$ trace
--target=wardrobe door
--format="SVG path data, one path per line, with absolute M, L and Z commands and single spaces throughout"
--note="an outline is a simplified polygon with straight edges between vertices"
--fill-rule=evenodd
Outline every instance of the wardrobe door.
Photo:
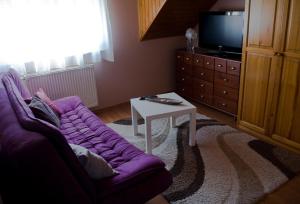
M 270 107 L 272 100 L 272 95 L 274 87 L 274 74 L 277 68 L 276 57 L 267 54 L 259 53 L 247 52 L 245 61 L 244 79 L 244 83 L 242 97 L 242 104 L 240 109 L 239 120 L 239 124 L 247 128 L 260 134 L 266 134 L 268 126 L 268 118 Z
M 272 137 L 279 140 L 290 140 L 295 142 L 300 143 L 300 58 L 286 57 L 285 56 L 283 65 L 281 79 L 279 96 L 278 100 L 277 111 L 273 133 Z
M 282 52 L 283 62 L 282 72 L 281 76 L 278 95 L 278 102 L 276 108 L 276 118 L 274 124 L 272 137 L 279 140 L 297 147 L 300 147 L 300 12 L 299 14 L 300 6 L 300 0 L 290 0 L 289 11 L 289 16 L 287 26 L 287 31 L 285 48 L 283 54 Z
M 245 31 L 243 47 L 243 54 L 240 89 L 239 108 L 238 121 L 239 127 L 255 134 L 270 136 L 271 128 L 270 122 L 272 121 L 274 116 L 272 112 L 273 97 L 276 90 L 276 79 L 278 79 L 280 75 L 282 59 L 280 55 L 284 48 L 285 26 L 287 18 L 288 0 L 246 0 L 245 11 Z
M 284 38 L 284 26 L 283 26 L 285 22 L 286 8 L 285 8 L 288 4 L 288 0 L 249 0 L 245 2 L 248 7 L 249 11 L 247 16 L 248 20 L 247 44 L 245 45 L 248 47 L 265 49 L 274 50 L 274 49 L 278 51 L 283 46 L 282 42 Z
M 300 56 L 300 9 L 300 1 L 298 0 L 290 0 L 289 13 L 287 32 L 286 42 L 285 51 L 288 55 L 292 55 L 299 58 Z

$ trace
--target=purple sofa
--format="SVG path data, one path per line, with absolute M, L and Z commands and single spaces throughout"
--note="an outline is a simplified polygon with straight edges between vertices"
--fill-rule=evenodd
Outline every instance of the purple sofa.
M 87 204 L 92 203 L 120 203 L 124 204 L 144 203 L 169 187 L 172 182 L 172 176 L 165 168 L 163 162 L 154 156 L 146 154 L 132 145 L 103 123 L 100 119 L 84 106 L 79 97 L 69 97 L 60 99 L 55 102 L 62 111 L 60 129 L 35 117 L 23 99 L 30 97 L 28 90 L 14 73 L 1 73 L 0 78 L 0 193 L 5 204 L 14 203 L 70 203 L 74 204 L 79 203 Z M 119 174 L 99 180 L 94 180 L 89 177 L 79 162 L 68 143 L 78 144 L 102 156 Z

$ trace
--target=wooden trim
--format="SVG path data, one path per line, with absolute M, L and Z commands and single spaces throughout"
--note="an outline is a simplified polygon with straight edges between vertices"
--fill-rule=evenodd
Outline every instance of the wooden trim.
M 277 8 L 276 14 L 276 18 L 274 22 L 275 24 L 275 33 L 274 40 L 275 38 L 274 46 L 274 50 L 277 52 L 283 52 L 285 47 L 286 42 L 285 40 L 287 36 L 286 30 L 288 25 L 287 24 L 289 8 L 289 1 L 291 0 L 278 0 L 277 3 L 276 10 Z
M 244 49 L 248 52 L 254 53 L 267 55 L 272 56 L 276 55 L 275 54 L 274 50 L 267 49 L 256 47 L 247 47 Z
M 265 130 L 263 128 L 257 127 L 258 126 L 252 124 L 245 121 L 240 121 L 238 125 L 238 127 L 244 127 L 248 129 L 256 132 L 262 135 L 265 135 Z
M 242 59 L 240 75 L 240 81 L 239 94 L 238 107 L 237 124 L 239 124 L 241 120 L 242 116 L 242 109 L 244 90 L 245 72 L 246 66 L 245 68 L 246 63 L 247 51 L 247 47 L 248 35 L 249 25 L 248 21 L 249 17 L 249 12 L 250 4 L 249 0 L 246 0 L 245 2 L 244 25 L 243 34 L 244 32 L 243 42 L 243 46 Z
M 138 0 L 139 29 L 139 34 L 140 40 L 147 40 L 157 38 L 167 37 L 174 36 L 184 36 L 185 31 L 189 27 L 193 27 L 197 24 L 199 15 L 199 11 L 205 11 L 210 9 L 214 4 L 216 0 L 176 0 Z
M 300 151 L 300 144 L 288 139 L 275 134 L 276 135 L 272 135 L 272 138 L 276 141 L 281 142 L 279 143 L 283 143 L 291 147 L 295 148 Z
M 144 38 L 147 32 L 153 23 L 158 14 L 165 5 L 167 1 L 168 0 L 138 0 L 138 8 L 139 28 L 139 36 L 141 40 Z
M 271 136 L 275 129 L 275 126 L 277 114 L 277 109 L 279 101 L 280 91 L 281 80 L 282 70 L 283 60 L 281 56 L 279 59 L 280 66 L 278 63 L 279 69 L 275 72 L 274 77 L 274 88 L 272 98 L 272 102 L 270 108 L 270 112 L 269 129 L 269 136 L 270 134 Z
M 300 56 L 300 53 L 296 53 L 292 51 L 294 50 L 288 50 L 285 52 L 283 52 L 283 54 L 285 57 L 298 58 L 299 60 Z
M 273 145 L 279 146 L 283 148 L 287 149 L 293 152 L 300 154 L 300 146 L 298 147 L 299 143 L 297 146 L 297 147 L 287 142 L 283 143 L 283 141 L 276 138 L 273 139 L 262 134 L 260 134 L 244 126 L 240 125 L 239 124 L 238 129 L 247 133 L 261 140 L 272 144 Z

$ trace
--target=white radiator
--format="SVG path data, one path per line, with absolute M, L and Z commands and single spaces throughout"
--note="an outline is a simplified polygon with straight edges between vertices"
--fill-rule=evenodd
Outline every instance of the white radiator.
M 34 76 L 25 79 L 25 83 L 26 83 L 32 95 L 40 88 L 43 88 L 48 96 L 53 100 L 68 96 L 79 96 L 85 105 L 90 108 L 98 106 L 98 101 L 96 85 L 94 73 L 94 67 L 88 67 L 86 68 L 82 68 L 72 69 L 64 71 L 58 72 L 54 72 L 46 75 Z

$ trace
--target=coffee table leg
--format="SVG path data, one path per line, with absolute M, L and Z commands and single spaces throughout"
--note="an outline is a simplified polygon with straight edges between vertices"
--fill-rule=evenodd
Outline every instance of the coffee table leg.
M 146 153 L 151 154 L 152 154 L 152 140 L 151 125 L 151 120 L 148 118 L 146 118 L 145 121 L 145 132 L 146 148 Z
M 172 128 L 176 127 L 176 117 L 175 116 L 171 116 L 171 126 Z
M 194 146 L 196 141 L 195 142 L 196 138 L 196 113 L 195 112 L 188 114 L 190 115 L 190 119 L 189 134 L 189 144 L 190 146 Z
M 135 110 L 134 106 L 131 105 L 132 122 L 133 132 L 134 135 L 137 135 L 138 133 L 137 118 L 138 115 L 136 110 Z

